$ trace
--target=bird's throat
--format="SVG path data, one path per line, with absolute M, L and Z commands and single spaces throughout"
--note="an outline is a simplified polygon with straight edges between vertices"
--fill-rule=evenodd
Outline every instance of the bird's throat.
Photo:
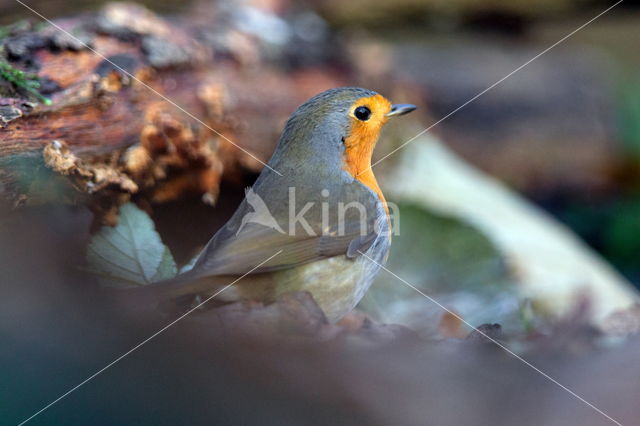
M 345 150 L 344 155 L 344 167 L 353 177 L 376 193 L 388 214 L 386 201 L 371 168 L 371 158 L 382 128 L 388 119 L 386 115 L 391 109 L 392 105 L 387 99 L 377 93 L 373 96 L 359 99 L 351 107 L 352 112 L 359 106 L 366 106 L 371 112 L 371 116 L 365 120 L 360 120 L 353 116 L 349 134 L 344 141 Z
M 353 177 L 377 194 L 385 209 L 387 209 L 385 198 L 379 186 L 371 167 L 371 158 L 377 139 L 377 135 L 365 135 L 353 132 L 345 141 L 344 167 Z

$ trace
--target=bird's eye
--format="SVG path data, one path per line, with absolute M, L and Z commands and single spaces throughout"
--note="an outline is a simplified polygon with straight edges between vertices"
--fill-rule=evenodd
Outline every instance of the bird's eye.
M 366 121 L 370 118 L 371 114 L 371 112 L 369 108 L 365 106 L 360 106 L 355 109 L 354 113 L 355 117 L 362 121 Z

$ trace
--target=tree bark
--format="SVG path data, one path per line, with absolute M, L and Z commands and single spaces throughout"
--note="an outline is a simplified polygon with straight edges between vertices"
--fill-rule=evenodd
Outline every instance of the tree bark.
M 202 195 L 205 201 L 215 202 L 222 174 L 229 178 L 247 170 L 258 171 L 268 159 L 286 116 L 317 87 L 308 87 L 308 81 L 278 72 L 262 59 L 260 39 L 236 29 L 227 15 L 209 6 L 188 17 L 173 17 L 170 22 L 137 5 L 113 3 L 94 14 L 67 18 L 42 28 L 36 25 L 11 29 L 2 42 L 0 60 L 13 69 L 32 73 L 39 86 L 36 92 L 28 87 L 28 74 L 19 82 L 0 77 L 0 197 L 16 204 L 45 201 L 43 182 L 58 181 L 44 170 L 51 169 L 55 175 L 66 175 L 77 191 L 93 200 L 97 199 L 111 211 L 134 194 L 143 195 L 153 202 L 172 200 L 190 192 Z M 332 76 L 320 81 L 328 86 L 338 84 Z

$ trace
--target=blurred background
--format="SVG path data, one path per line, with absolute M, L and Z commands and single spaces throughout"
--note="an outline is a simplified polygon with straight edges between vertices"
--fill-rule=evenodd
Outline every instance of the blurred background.
M 466 160 L 518 190 L 575 231 L 633 282 L 640 281 L 640 263 L 636 262 L 640 249 L 640 175 L 638 165 L 640 153 L 640 57 L 637 53 L 640 3 L 630 0 L 626 1 L 431 130 L 443 138 L 447 145 Z M 292 68 L 308 71 L 305 78 L 319 81 L 307 83 L 321 89 L 337 80 L 350 84 L 382 86 L 381 81 L 389 76 L 409 82 L 419 93 L 432 122 L 447 114 L 612 4 L 594 0 L 549 0 L 541 2 L 455 1 L 406 0 L 390 2 L 373 0 L 288 2 L 284 0 L 255 0 L 235 3 L 234 17 L 266 43 L 262 56 L 271 56 L 269 64 L 291 74 Z M 107 2 L 84 1 L 33 1 L 28 4 L 49 18 L 97 10 Z M 164 14 L 187 14 L 199 5 L 197 1 L 142 1 L 154 11 Z M 0 1 L 0 23 L 5 25 L 36 17 L 15 1 Z M 352 70 L 344 79 L 346 66 Z M 340 74 L 341 79 L 326 73 Z

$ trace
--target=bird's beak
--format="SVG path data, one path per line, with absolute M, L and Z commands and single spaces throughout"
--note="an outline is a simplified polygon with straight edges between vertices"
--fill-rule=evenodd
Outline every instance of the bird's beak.
M 386 117 L 392 117 L 404 115 L 413 111 L 417 108 L 415 105 L 409 104 L 393 104 L 390 111 L 386 115 Z

